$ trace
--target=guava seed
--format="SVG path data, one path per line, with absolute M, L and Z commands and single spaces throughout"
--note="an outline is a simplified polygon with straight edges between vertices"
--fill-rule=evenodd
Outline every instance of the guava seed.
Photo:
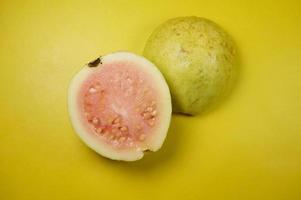
M 123 132 L 128 130 L 129 129 L 125 126 L 120 127 L 120 130 L 123 131 Z
M 97 90 L 93 87 L 92 86 L 89 90 L 89 94 L 90 92 L 91 94 L 96 92 Z
M 92 120 L 93 125 L 94 124 L 98 124 L 99 120 L 98 118 L 94 117 Z
M 101 133 L 103 133 L 103 129 L 100 127 L 96 129 L 96 132 L 100 134 Z

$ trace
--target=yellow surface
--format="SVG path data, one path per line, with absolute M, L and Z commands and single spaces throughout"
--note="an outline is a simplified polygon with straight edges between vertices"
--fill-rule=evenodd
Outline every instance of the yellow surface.
M 301 194 L 301 5 L 300 1 L 247 1 L 181 0 L 157 1 L 153 0 L 113 1 L 2 1 L 0 3 L 0 186 L 0 200 L 69 199 L 89 199 L 108 200 L 112 199 L 137 200 L 159 200 L 175 199 L 196 200 L 200 199 L 213 200 L 255 200 L 301 200 Z M 170 130 L 164 146 L 159 152 L 147 156 L 141 161 L 130 163 L 117 162 L 104 159 L 86 147 L 73 132 L 68 117 L 66 102 L 67 86 L 73 74 L 85 63 L 102 54 L 117 50 L 126 50 L 141 53 L 146 40 L 156 26 L 170 17 L 193 15 L 206 17 L 217 22 L 233 36 L 241 52 L 241 70 L 236 86 L 231 96 L 213 111 L 205 115 L 196 117 L 173 116 Z

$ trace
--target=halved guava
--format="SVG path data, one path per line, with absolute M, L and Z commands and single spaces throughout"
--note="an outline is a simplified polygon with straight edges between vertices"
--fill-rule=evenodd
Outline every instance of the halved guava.
M 225 95 L 231 88 L 236 72 L 236 63 L 237 57 L 234 43 L 227 33 L 219 26 L 215 23 L 207 19 L 193 16 L 191 17 L 182 17 L 170 19 L 158 27 L 151 35 L 146 44 L 144 51 L 144 56 L 154 63 L 158 67 L 165 77 L 170 89 L 173 103 L 173 111 L 175 112 L 193 115 L 200 113 L 205 110 L 211 105 Z
M 127 52 L 115 52 L 101 57 L 83 67 L 74 77 L 70 84 L 68 98 L 68 104 L 71 121 L 74 128 L 79 137 L 91 148 L 101 155 L 114 160 L 134 161 L 142 158 L 145 150 L 157 151 L 162 145 L 166 137 L 170 122 L 172 109 L 169 89 L 164 78 L 155 65 L 143 57 Z

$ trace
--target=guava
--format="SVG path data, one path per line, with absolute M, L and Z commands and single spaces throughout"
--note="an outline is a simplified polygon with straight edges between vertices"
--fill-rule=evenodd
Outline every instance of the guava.
M 68 94 L 68 107 L 72 124 L 76 132 L 83 142 L 98 153 L 105 157 L 115 160 L 132 161 L 141 159 L 147 150 L 156 151 L 161 147 L 167 134 L 170 122 L 172 110 L 170 92 L 167 84 L 163 76 L 155 65 L 143 57 L 129 52 L 116 52 L 101 57 L 86 65 L 75 75 L 70 84 Z
M 171 92 L 173 108 L 174 112 L 182 113 L 190 115 L 198 114 L 205 110 L 229 91 L 233 82 L 236 69 L 236 49 L 233 41 L 227 33 L 215 23 L 207 19 L 193 16 L 191 17 L 181 17 L 168 20 L 157 28 L 151 35 L 146 44 L 144 51 L 144 56 L 153 62 L 163 74 L 169 86 Z

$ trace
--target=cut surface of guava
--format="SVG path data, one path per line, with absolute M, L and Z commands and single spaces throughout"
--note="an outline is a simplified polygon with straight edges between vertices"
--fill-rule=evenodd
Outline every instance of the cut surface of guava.
M 116 160 L 132 161 L 142 158 L 146 150 L 156 151 L 162 146 L 169 127 L 171 115 L 171 100 L 168 86 L 159 70 L 148 60 L 140 56 L 127 52 L 115 52 L 101 57 L 83 67 L 74 77 L 71 82 L 69 87 L 68 102 L 69 111 L 72 124 L 76 132 L 87 145 L 98 153 L 108 158 Z
M 207 19 L 193 16 L 191 17 L 182 17 L 170 19 L 158 27 L 151 35 L 146 44 L 144 51 L 144 56 L 154 63 L 163 74 L 169 86 L 172 98 L 173 108 L 174 112 L 182 113 L 192 115 L 200 113 L 204 111 L 215 102 L 225 96 L 231 88 L 236 72 L 236 49 L 232 40 L 226 32 L 215 23 Z

